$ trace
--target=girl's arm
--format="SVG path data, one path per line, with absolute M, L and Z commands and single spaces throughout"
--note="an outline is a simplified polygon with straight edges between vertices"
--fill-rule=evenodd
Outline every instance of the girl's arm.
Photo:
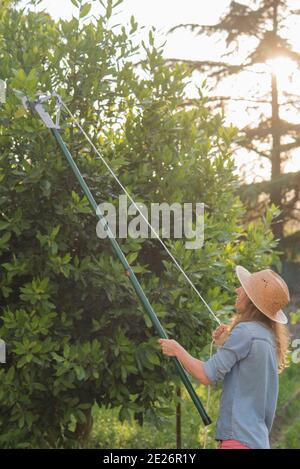
M 159 339 L 159 342 L 162 348 L 163 353 L 168 356 L 175 356 L 181 363 L 186 370 L 203 384 L 208 386 L 210 383 L 204 371 L 203 365 L 202 361 L 191 356 L 179 343 L 174 340 L 164 339 Z

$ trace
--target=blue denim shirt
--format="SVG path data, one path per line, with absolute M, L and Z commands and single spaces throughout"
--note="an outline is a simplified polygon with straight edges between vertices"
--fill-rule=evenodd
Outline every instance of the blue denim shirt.
M 204 370 L 209 380 L 213 382 L 223 380 L 223 385 L 220 409 L 215 438 L 219 440 L 235 439 L 251 448 L 270 448 L 269 436 L 275 413 L 278 394 L 278 366 L 275 339 L 272 331 L 261 323 L 254 321 L 240 323 L 234 327 L 228 339 L 208 361 L 204 362 Z

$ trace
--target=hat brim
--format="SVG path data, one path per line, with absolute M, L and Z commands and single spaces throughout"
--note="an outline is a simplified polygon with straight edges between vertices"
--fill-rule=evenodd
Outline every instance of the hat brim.
M 282 324 L 286 324 L 288 323 L 288 319 L 284 312 L 281 309 L 276 312 L 275 316 L 272 316 L 267 313 L 260 308 L 256 303 L 252 296 L 249 292 L 249 284 L 251 276 L 251 274 L 247 269 L 242 266 L 238 265 L 235 270 L 237 275 L 238 279 L 246 293 L 249 298 L 253 303 L 259 310 L 260 311 L 270 319 L 275 322 Z

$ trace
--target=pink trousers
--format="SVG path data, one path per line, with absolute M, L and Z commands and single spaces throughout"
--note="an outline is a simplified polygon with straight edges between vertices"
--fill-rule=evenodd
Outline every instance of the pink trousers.
M 232 440 L 226 440 L 220 441 L 219 445 L 219 449 L 251 449 L 237 440 L 230 439 Z

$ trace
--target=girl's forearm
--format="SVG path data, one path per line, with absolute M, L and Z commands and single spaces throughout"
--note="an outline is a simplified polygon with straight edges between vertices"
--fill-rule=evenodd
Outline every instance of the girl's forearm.
M 186 370 L 203 384 L 206 385 L 210 384 L 210 382 L 205 374 L 202 361 L 193 357 L 181 346 L 180 347 L 176 355 L 178 359 Z

